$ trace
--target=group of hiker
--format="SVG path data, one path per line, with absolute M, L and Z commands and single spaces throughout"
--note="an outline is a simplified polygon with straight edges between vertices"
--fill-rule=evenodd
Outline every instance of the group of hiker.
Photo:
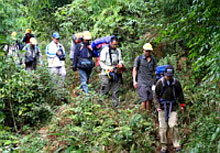
M 185 106 L 182 88 L 180 83 L 174 76 L 174 67 L 170 65 L 158 66 L 156 60 L 152 54 L 154 49 L 150 43 L 146 43 L 143 47 L 143 54 L 137 57 L 134 62 L 133 69 L 133 85 L 137 90 L 137 92 L 141 100 L 141 109 L 149 111 L 152 110 L 153 100 L 156 109 L 158 113 L 160 141 L 162 146 L 161 153 L 165 153 L 167 150 L 167 131 L 169 129 L 173 138 L 173 144 L 177 152 L 181 150 L 180 143 L 180 139 L 177 127 L 177 109 L 180 108 L 183 110 Z M 120 42 L 116 36 L 109 36 L 97 39 L 92 42 L 92 36 L 89 30 L 81 33 L 77 33 L 72 36 L 72 43 L 70 49 L 70 58 L 72 62 L 72 69 L 79 72 L 80 80 L 81 81 L 80 88 L 87 94 L 89 94 L 88 84 L 90 76 L 95 65 L 93 57 L 96 57 L 96 65 L 100 65 L 101 69 L 101 81 L 100 94 L 106 95 L 111 91 L 112 99 L 112 104 L 114 108 L 118 108 L 120 106 L 120 102 L 118 92 L 122 82 L 122 73 L 126 70 L 122 56 L 121 51 L 118 46 Z M 60 37 L 59 33 L 55 32 L 52 35 L 52 40 L 46 47 L 46 53 L 48 61 L 48 67 L 53 77 L 60 76 L 63 83 L 66 75 L 65 63 L 66 53 L 64 47 L 60 42 Z M 23 40 L 26 42 L 25 49 L 26 50 L 25 57 L 29 57 L 28 54 L 31 53 L 33 59 L 25 59 L 26 70 L 36 70 L 36 62 L 38 62 L 41 56 L 41 53 L 38 47 L 36 39 L 28 29 Z
M 161 149 L 161 153 L 167 153 L 167 143 L 168 145 L 167 134 L 169 129 L 173 139 L 173 145 L 177 153 L 181 150 L 179 133 L 177 127 L 177 110 L 179 106 L 183 110 L 185 106 L 184 102 L 184 98 L 182 88 L 180 83 L 174 76 L 174 67 L 170 65 L 157 66 L 156 61 L 152 55 L 153 49 L 151 44 L 147 43 L 143 47 L 143 55 L 138 56 L 135 60 L 133 67 L 133 84 L 134 88 L 137 88 L 137 91 L 142 102 L 141 105 L 141 109 L 151 110 L 152 102 L 154 98 L 154 104 L 156 109 L 158 113 L 159 129 L 160 140 L 162 148 Z M 156 79 L 156 84 L 155 82 Z
M 17 32 L 13 32 L 11 35 L 12 40 L 14 40 L 14 42 L 11 46 L 7 45 L 4 48 L 4 49 L 7 53 L 6 54 L 11 57 L 13 58 L 14 62 L 18 65 L 24 65 L 26 70 L 29 71 L 36 70 L 37 65 L 39 62 L 40 66 L 42 64 L 42 60 L 41 59 L 42 55 L 38 46 L 37 40 L 33 34 L 32 33 L 31 29 L 26 29 L 26 31 L 24 37 L 23 36 L 21 43 L 17 38 Z M 21 50 L 25 50 L 25 53 L 21 52 Z

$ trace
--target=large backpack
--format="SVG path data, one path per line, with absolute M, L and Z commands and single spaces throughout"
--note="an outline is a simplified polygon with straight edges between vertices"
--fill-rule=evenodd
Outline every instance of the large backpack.
M 165 99 L 161 98 L 159 99 L 160 105 L 163 105 L 165 114 L 165 121 L 167 122 L 170 116 L 173 106 L 173 105 L 176 101 L 176 97 L 175 88 L 176 80 L 177 79 L 173 78 L 173 81 L 171 85 L 168 85 L 172 87 L 173 94 L 174 98 L 173 100 L 169 100 L 169 101 Z M 161 97 L 162 97 L 168 86 L 167 82 L 165 82 L 165 78 L 163 76 L 160 80 L 162 81 L 163 88 L 159 95 Z M 169 110 L 167 110 L 167 105 L 169 105 Z
M 115 37 L 113 34 L 112 36 L 108 36 L 96 39 L 97 40 L 92 41 L 91 46 L 93 50 L 94 55 L 97 57 L 101 56 L 100 55 L 100 51 L 103 50 L 101 49 L 110 43 L 111 39 Z
M 30 63 L 34 62 L 39 54 L 39 50 L 37 46 L 36 45 L 34 50 L 31 50 L 30 48 L 30 44 L 27 44 L 24 49 L 26 50 L 25 55 L 25 63 Z
M 167 66 L 170 66 L 168 65 L 160 65 L 162 66 L 157 66 L 156 69 L 156 78 L 157 80 L 161 79 L 164 75 L 165 70 Z
M 167 82 L 166 84 L 165 79 L 166 78 L 162 77 L 160 79 L 162 83 L 163 87 L 163 88 L 159 96 L 161 97 L 164 93 L 167 87 L 168 87 Z M 173 78 L 173 81 L 171 85 L 168 86 L 171 86 L 172 86 L 173 94 L 176 99 L 175 86 L 176 82 L 176 78 Z

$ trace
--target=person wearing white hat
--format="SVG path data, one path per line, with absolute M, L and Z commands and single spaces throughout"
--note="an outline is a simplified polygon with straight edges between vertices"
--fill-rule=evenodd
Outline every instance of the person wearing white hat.
M 149 111 L 151 108 L 153 98 L 153 94 L 152 87 L 155 80 L 155 72 L 157 64 L 155 58 L 150 54 L 153 52 L 153 48 L 151 44 L 150 43 L 146 43 L 143 47 L 143 52 L 144 54 L 137 57 L 135 60 L 133 68 L 133 84 L 134 88 L 137 88 L 138 93 L 141 100 L 141 109 L 143 110 L 145 109 Z
M 37 41 L 36 38 L 32 37 L 30 40 L 30 43 L 25 46 L 24 49 L 25 50 L 26 50 L 24 57 L 24 59 L 25 69 L 29 71 L 36 70 L 37 66 L 37 64 L 39 61 L 41 57 L 41 53 L 40 50 L 37 45 Z

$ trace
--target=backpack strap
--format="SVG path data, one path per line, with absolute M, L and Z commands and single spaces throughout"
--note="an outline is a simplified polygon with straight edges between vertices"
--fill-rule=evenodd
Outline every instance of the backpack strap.
M 109 54 L 111 65 L 112 67 L 112 55 L 110 45 L 109 47 Z
M 159 80 L 161 80 L 163 87 L 163 88 L 159 96 L 160 96 L 161 98 L 164 93 L 168 85 L 167 86 L 167 82 L 166 82 L 164 77 L 163 77 Z M 173 81 L 171 85 L 172 86 L 173 94 L 173 95 L 176 100 L 175 86 L 176 82 L 176 78 L 173 78 Z
M 84 46 L 84 44 L 82 42 L 79 50 L 79 51 L 83 51 L 82 50 Z
M 138 70 L 141 64 L 141 61 L 142 55 L 140 55 L 137 60 L 137 68 Z
M 173 95 L 176 101 L 176 99 L 175 86 L 176 81 L 176 80 L 177 79 L 173 78 L 172 86 L 173 90 Z
M 169 101 L 165 99 L 161 98 L 160 99 L 160 103 L 164 105 L 165 119 L 165 120 L 167 123 L 170 116 L 172 109 L 173 105 L 176 101 L 175 86 L 176 80 L 174 77 L 172 84 L 171 84 L 173 92 L 174 100 Z M 167 86 L 168 86 L 166 82 L 165 83 L 165 79 L 163 76 L 161 79 L 163 87 L 163 88 L 159 96 L 162 97 L 162 95 L 163 95 L 165 91 Z M 169 105 L 169 110 L 167 110 L 167 105 Z

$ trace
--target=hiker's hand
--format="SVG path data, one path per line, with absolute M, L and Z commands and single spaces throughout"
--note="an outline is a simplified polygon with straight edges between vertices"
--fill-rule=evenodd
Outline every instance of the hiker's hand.
M 163 109 L 157 108 L 157 112 L 161 112 L 162 110 Z
M 122 68 L 123 66 L 123 64 L 118 64 L 117 66 L 118 68 Z
M 181 107 L 181 111 L 184 111 L 185 108 L 183 107 Z
M 57 51 L 57 55 L 59 56 L 63 54 L 62 53 L 61 51 Z
M 111 66 L 108 70 L 109 72 L 113 72 L 114 70 L 113 66 L 112 68 Z
M 92 51 L 93 50 L 91 46 L 92 45 L 88 45 L 88 47 L 86 47 Z
M 77 71 L 77 68 L 75 67 L 72 68 L 73 71 Z
M 185 104 L 180 104 L 181 108 L 181 111 L 184 111 L 185 107 Z
M 138 83 L 136 82 L 133 83 L 134 88 L 137 88 L 138 87 Z

